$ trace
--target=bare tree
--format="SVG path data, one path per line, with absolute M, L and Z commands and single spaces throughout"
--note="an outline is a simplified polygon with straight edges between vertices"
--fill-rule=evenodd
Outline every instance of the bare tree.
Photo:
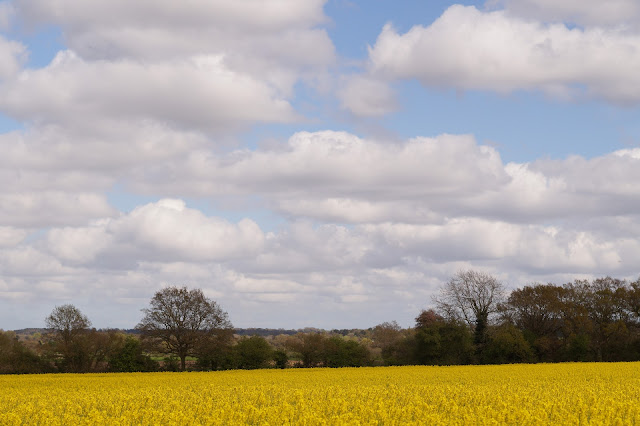
M 49 316 L 45 319 L 45 323 L 48 329 L 56 335 L 63 343 L 66 346 L 70 345 L 75 337 L 87 331 L 92 324 L 89 320 L 81 311 L 71 304 L 67 304 L 60 306 L 56 306 Z
M 141 331 L 143 339 L 162 341 L 165 351 L 179 357 L 181 361 L 181 370 L 185 370 L 187 356 L 194 355 L 197 348 L 202 345 L 205 340 L 213 338 L 219 333 L 232 327 L 227 315 L 216 302 L 204 296 L 202 290 L 172 287 L 167 287 L 155 293 L 150 302 L 150 307 L 142 310 L 145 315 L 136 328 Z
M 84 371 L 87 363 L 87 354 L 84 347 L 85 337 L 88 333 L 91 322 L 79 309 L 69 303 L 61 306 L 56 306 L 49 316 L 45 320 L 46 327 L 49 329 L 49 336 L 52 337 L 53 348 L 55 352 L 63 355 L 63 364 L 59 367 L 66 371 Z
M 465 321 L 474 331 L 474 339 L 477 344 L 485 343 L 486 331 L 490 316 L 498 311 L 498 306 L 505 300 L 505 290 L 503 284 L 494 277 L 482 272 L 471 270 L 457 272 L 444 286 L 434 300 L 439 311 L 447 318 Z

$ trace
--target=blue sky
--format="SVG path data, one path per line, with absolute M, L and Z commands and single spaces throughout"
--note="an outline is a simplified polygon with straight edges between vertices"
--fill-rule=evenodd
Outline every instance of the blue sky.
M 461 269 L 479 269 L 495 275 L 511 289 L 533 282 L 563 282 L 606 275 L 635 280 L 640 252 L 640 121 L 640 5 L 633 0 L 608 2 L 556 0 L 428 1 L 270 0 L 241 3 L 196 1 L 179 7 L 172 1 L 143 1 L 134 9 L 127 1 L 1 0 L 0 5 L 0 181 L 0 328 L 38 327 L 56 304 L 74 303 L 100 327 L 134 327 L 152 294 L 167 284 L 200 287 L 226 309 L 235 325 L 243 327 L 369 327 L 392 319 L 407 327 L 445 281 Z

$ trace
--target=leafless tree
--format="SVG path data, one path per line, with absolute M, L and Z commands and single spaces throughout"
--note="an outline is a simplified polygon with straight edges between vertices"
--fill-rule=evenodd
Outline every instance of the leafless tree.
M 216 302 L 204 296 L 202 290 L 173 287 L 167 287 L 155 293 L 150 302 L 150 307 L 142 310 L 145 315 L 136 328 L 141 331 L 143 339 L 161 341 L 166 352 L 178 356 L 181 361 L 181 369 L 185 370 L 187 356 L 195 354 L 195 350 L 207 339 L 212 339 L 224 330 L 232 328 L 227 313 L 223 311 Z
M 88 331 L 91 324 L 90 320 L 78 309 L 74 306 L 70 304 L 66 304 L 61 306 L 56 306 L 49 316 L 45 320 L 46 326 L 62 344 L 66 348 L 70 347 L 76 337 Z
M 502 283 L 493 276 L 483 272 L 471 270 L 457 272 L 444 286 L 434 300 L 438 309 L 443 316 L 452 319 L 465 321 L 473 330 L 476 343 L 483 343 L 486 334 L 486 330 L 490 316 L 498 311 L 498 306 L 505 300 L 505 289 Z
M 77 308 L 69 303 L 61 306 L 56 306 L 49 316 L 45 318 L 45 323 L 48 330 L 47 334 L 52 344 L 49 348 L 52 352 L 51 355 L 56 359 L 56 363 L 61 371 L 70 372 L 82 372 L 86 371 L 90 363 L 88 352 L 86 346 L 88 334 L 89 335 L 91 323 L 87 317 Z

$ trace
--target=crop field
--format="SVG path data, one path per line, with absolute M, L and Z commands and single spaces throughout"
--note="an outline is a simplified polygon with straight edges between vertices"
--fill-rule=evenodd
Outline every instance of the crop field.
M 421 424 L 640 424 L 640 363 L 580 364 L 436 367 L 385 367 L 350 369 L 308 369 L 233 371 L 202 373 L 137 373 L 0 376 L 0 425 L 38 424 L 43 425 L 99 424 L 122 425 L 165 425 L 169 424 L 192 425 L 225 424 L 285 425 L 360 424 L 364 425 Z

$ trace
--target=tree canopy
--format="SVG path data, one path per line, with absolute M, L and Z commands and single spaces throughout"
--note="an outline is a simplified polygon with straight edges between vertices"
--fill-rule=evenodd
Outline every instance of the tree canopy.
M 171 286 L 156 292 L 150 302 L 150 306 L 142 310 L 144 317 L 136 328 L 141 331 L 143 340 L 161 342 L 160 350 L 175 355 L 180 358 L 182 371 L 186 368 L 186 356 L 194 355 L 197 348 L 202 345 L 205 340 L 215 338 L 221 331 L 232 327 L 227 314 L 216 302 L 206 297 L 200 289 L 181 288 Z

